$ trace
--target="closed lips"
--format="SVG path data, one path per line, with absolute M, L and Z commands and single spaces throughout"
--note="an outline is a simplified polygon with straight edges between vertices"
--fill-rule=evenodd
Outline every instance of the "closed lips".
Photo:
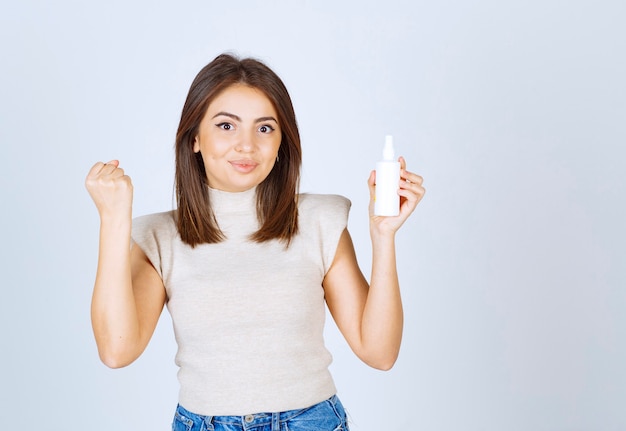
M 250 160 L 237 160 L 233 161 L 230 161 L 230 163 L 236 171 L 240 172 L 241 173 L 249 173 L 253 171 L 258 165 L 258 163 L 254 161 Z
M 258 165 L 258 163 L 251 160 L 236 160 L 234 161 L 230 161 L 231 164 L 237 166 L 245 167 L 254 166 Z

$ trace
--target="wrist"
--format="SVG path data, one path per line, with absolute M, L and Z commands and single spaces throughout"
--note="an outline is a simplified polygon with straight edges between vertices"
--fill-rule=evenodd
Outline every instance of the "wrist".
M 396 231 L 389 229 L 384 229 L 376 228 L 375 226 L 371 226 L 370 231 L 370 236 L 373 244 L 382 246 L 386 245 L 395 246 L 395 237 Z
M 101 227 L 105 229 L 117 229 L 130 228 L 132 224 L 132 217 L 130 214 L 108 213 L 101 213 L 100 216 Z

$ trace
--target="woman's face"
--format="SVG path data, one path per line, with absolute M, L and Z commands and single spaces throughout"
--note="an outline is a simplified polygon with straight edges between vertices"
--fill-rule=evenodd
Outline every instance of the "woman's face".
M 270 100 L 259 90 L 243 84 L 234 84 L 223 91 L 210 103 L 199 127 L 199 132 L 194 141 L 194 152 L 200 152 L 204 163 L 208 183 L 211 188 L 229 192 L 239 192 L 247 190 L 259 184 L 268 176 L 274 165 L 281 142 L 282 135 L 276 112 Z

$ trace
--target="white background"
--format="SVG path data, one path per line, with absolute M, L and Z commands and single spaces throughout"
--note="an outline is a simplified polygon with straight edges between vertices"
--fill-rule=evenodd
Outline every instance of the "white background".
M 0 10 L 0 150 L 2 191 L 0 332 L 0 421 L 2 429 L 93 430 L 169 430 L 178 390 L 171 323 L 166 311 L 147 351 L 132 366 L 111 371 L 99 362 L 90 328 L 89 309 L 97 256 L 98 217 L 82 183 L 93 162 L 118 158 L 135 183 L 134 215 L 172 209 L 173 140 L 186 92 L 199 69 L 224 50 L 261 58 L 283 78 L 292 96 L 300 124 L 304 154 L 302 191 L 346 194 L 353 202 L 350 225 L 364 273 L 369 273 L 366 178 L 379 157 L 385 133 L 394 135 L 398 152 L 406 156 L 410 169 L 423 175 L 428 194 L 398 236 L 398 263 L 407 316 L 401 358 L 390 373 L 374 371 L 358 361 L 329 322 L 328 345 L 335 357 L 332 371 L 355 430 L 509 430 L 626 430 L 626 208 L 626 84 L 626 8 L 623 1 L 492 0 L 396 1 L 145 1 L 3 1 Z

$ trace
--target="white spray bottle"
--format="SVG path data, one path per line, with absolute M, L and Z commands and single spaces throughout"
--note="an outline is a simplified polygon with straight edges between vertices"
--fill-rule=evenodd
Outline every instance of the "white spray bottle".
M 395 158 L 393 142 L 393 138 L 390 134 L 385 137 L 385 144 L 383 150 L 383 159 L 376 164 L 375 206 L 374 210 L 374 214 L 380 216 L 397 216 L 399 213 L 400 202 L 398 193 L 400 177 L 400 164 Z

